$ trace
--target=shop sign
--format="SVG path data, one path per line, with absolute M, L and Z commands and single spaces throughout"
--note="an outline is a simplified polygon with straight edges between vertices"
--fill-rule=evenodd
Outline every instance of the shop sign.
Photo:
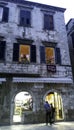
M 56 66 L 54 65 L 47 65 L 47 71 L 52 72 L 56 72 Z

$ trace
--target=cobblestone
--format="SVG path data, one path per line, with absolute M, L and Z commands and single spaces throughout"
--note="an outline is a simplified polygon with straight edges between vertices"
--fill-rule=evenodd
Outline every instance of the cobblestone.
M 18 125 L 4 126 L 0 126 L 0 130 L 74 130 L 74 122 L 59 122 L 61 123 L 56 123 L 51 126 L 50 125 L 40 124 L 32 124 L 22 125 Z

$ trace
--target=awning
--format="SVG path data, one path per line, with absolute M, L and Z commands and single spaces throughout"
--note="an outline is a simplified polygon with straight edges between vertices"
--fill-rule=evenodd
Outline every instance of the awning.
M 26 83 L 64 83 L 68 84 L 71 83 L 69 84 L 73 83 L 72 79 L 70 78 L 22 78 L 16 77 L 18 78 L 13 78 L 13 82 L 17 83 L 15 82 L 21 83 L 19 82 Z

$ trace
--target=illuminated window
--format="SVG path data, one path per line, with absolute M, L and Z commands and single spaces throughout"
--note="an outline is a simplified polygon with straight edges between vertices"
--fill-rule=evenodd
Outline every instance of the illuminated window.
M 55 62 L 54 49 L 55 48 L 47 47 L 45 49 L 46 59 L 46 63 L 50 64 L 54 64 Z
M 61 64 L 61 57 L 60 48 L 54 47 L 50 47 L 40 46 L 40 61 L 41 63 L 52 64 Z
M 22 44 L 14 43 L 13 48 L 13 61 L 17 62 L 26 63 L 32 62 L 36 63 L 36 46 L 34 45 L 28 45 L 24 44 L 26 45 Z
M 19 60 L 21 62 L 26 62 L 24 63 L 30 62 L 30 46 L 28 45 L 20 45 Z

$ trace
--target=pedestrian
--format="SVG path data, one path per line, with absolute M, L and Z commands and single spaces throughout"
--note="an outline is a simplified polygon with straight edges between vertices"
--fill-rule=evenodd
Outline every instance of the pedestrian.
M 48 102 L 47 100 L 44 105 L 44 106 L 46 113 L 46 124 L 47 126 L 49 122 L 51 126 L 51 108 L 49 103 Z
M 54 123 L 55 121 L 55 109 L 52 104 L 53 103 L 50 104 L 51 110 L 51 123 Z

